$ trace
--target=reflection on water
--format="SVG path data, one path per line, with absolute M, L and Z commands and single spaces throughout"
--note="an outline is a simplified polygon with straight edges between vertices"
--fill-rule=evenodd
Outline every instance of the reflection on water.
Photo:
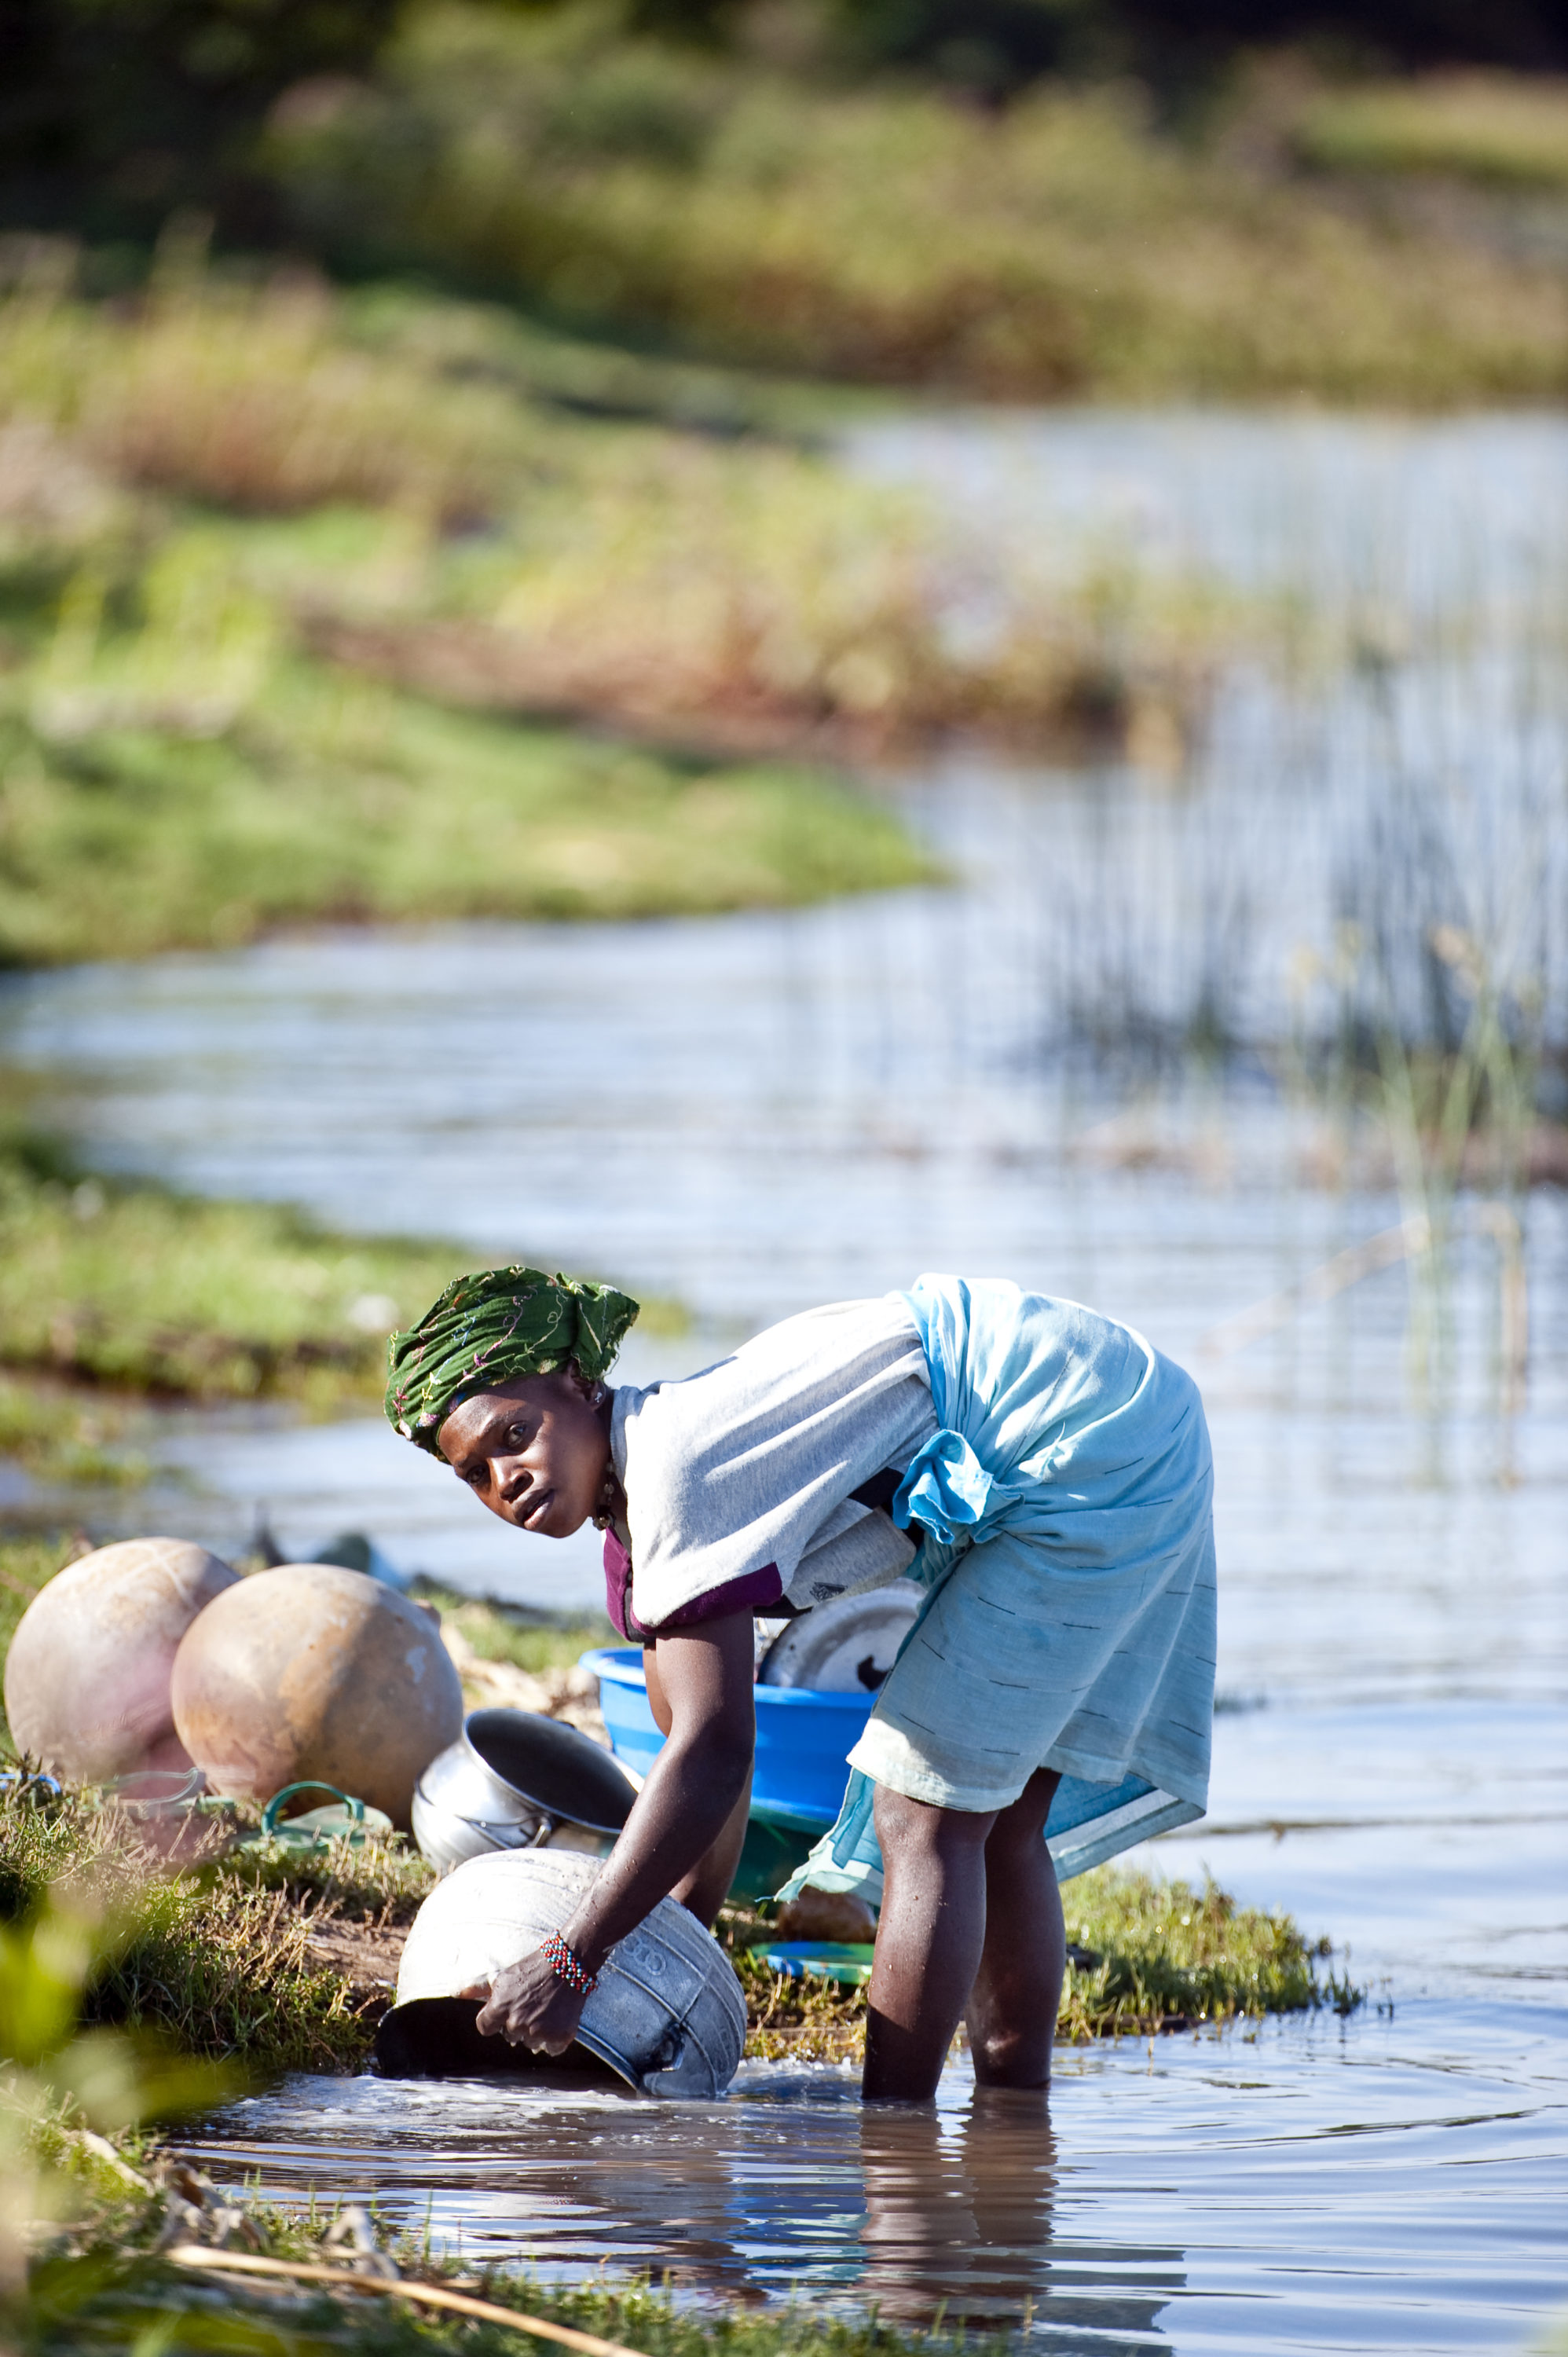
M 977 2099 L 965 2064 L 949 2070 L 934 2114 L 861 2109 L 850 2073 L 748 2064 L 725 2104 L 672 2109 L 605 2096 L 572 2100 L 491 2085 L 303 2080 L 233 2108 L 188 2147 L 223 2182 L 254 2172 L 274 2195 L 374 2196 L 389 2226 L 424 2233 L 477 2265 L 505 2257 L 548 2279 L 583 2276 L 601 2265 L 667 2277 L 677 2298 L 789 2298 L 844 2311 L 875 2303 L 890 2320 L 1010 2326 L 1048 2347 L 1107 2353 L 1142 2348 L 1470 2350 L 1520 2346 L 1541 2309 L 1568 2297 L 1563 2232 L 1564 2115 L 1561 2012 L 1502 2018 L 1489 2007 L 1417 2004 L 1349 2024 L 1326 2019 L 1060 2054 L 1048 2118 Z
M 1056 2148 L 1043 2101 L 975 2090 L 955 2126 L 932 2113 L 885 2106 L 862 2109 L 858 2156 L 865 2204 L 861 2293 L 894 2321 L 924 2324 L 943 2302 L 978 2324 L 1014 2320 L 1048 2291 Z M 1144 2303 L 1119 2321 L 1144 2327 L 1153 2320 L 1153 2306 Z
M 1387 2012 L 1062 2057 L 1049 2124 L 979 2115 L 956 2066 L 934 2121 L 861 2115 L 848 2080 L 748 2067 L 728 2104 L 681 2114 L 500 2090 L 306 2081 L 232 2108 L 200 2140 L 220 2175 L 257 2168 L 275 2191 L 374 2192 L 387 2214 L 479 2254 L 573 2274 L 609 2263 L 674 2271 L 681 2289 L 1009 2316 L 1058 2348 L 1513 2349 L 1568 2286 L 1568 1197 L 1542 1188 L 1522 1206 L 1530 1303 L 1528 1379 L 1513 1398 L 1499 1362 L 1499 1252 L 1477 1231 L 1455 1244 L 1439 1352 L 1417 1385 L 1406 1350 L 1409 1275 L 1393 1265 L 1332 1298 L 1303 1298 L 1251 1347 L 1226 1354 L 1214 1330 L 1405 1214 L 1390 1178 L 1337 1182 L 1334 1135 L 1279 1086 L 1285 1053 L 1171 1080 L 1156 1055 L 1090 1068 L 1081 1046 L 1097 1029 L 1158 1042 L 1206 991 L 1245 1038 L 1280 1039 L 1295 949 L 1329 940 L 1346 861 L 1365 881 L 1369 792 L 1388 772 L 1434 816 L 1402 919 L 1419 935 L 1427 889 L 1455 875 L 1483 914 L 1551 819 L 1521 909 L 1563 888 L 1562 735 L 1553 699 L 1487 701 L 1513 659 L 1390 690 L 1386 666 L 1291 715 L 1241 682 L 1205 766 L 1180 784 L 1114 774 L 999 779 L 959 764 L 908 789 L 923 822 L 964 871 L 962 887 L 811 910 L 636 927 L 473 927 L 273 944 L 249 952 L 15 979 L 0 995 L 0 1056 L 32 1066 L 92 1151 L 201 1189 L 293 1198 L 347 1226 L 455 1233 L 485 1254 L 547 1256 L 684 1297 L 699 1322 L 676 1346 L 632 1338 L 628 1379 L 682 1372 L 768 1317 L 955 1267 L 1096 1302 L 1195 1367 L 1215 1433 L 1222 1687 L 1210 1818 L 1154 1856 L 1331 1932 Z M 1296 502 L 1336 596 L 1391 587 L 1436 615 L 1480 602 L 1479 646 L 1522 647 L 1568 476 L 1568 427 L 1494 421 L 1410 437 L 1349 428 L 1348 495 Z M 263 1497 L 292 1544 L 354 1523 L 458 1583 L 574 1606 L 595 1593 L 594 1555 L 513 1538 L 375 1419 L 312 1433 L 236 1413 L 160 1441 L 197 1485 L 115 1509 L 233 1545 Z M 1083 457 L 1073 497 L 1129 479 L 1240 576 L 1216 468 L 1235 448 L 1234 496 L 1280 507 L 1305 427 L 1261 420 L 1236 441 L 1111 420 L 909 429 L 872 454 L 906 472 L 945 450 L 956 482 L 1028 514 L 1017 487 L 1047 445 Z M 1478 525 L 1475 565 L 1453 576 L 1446 485 Z M 1400 573 L 1369 516 L 1409 525 Z M 1549 946 L 1562 1017 L 1568 952 L 1559 916 Z
M 525 2248 L 542 2275 L 569 2273 L 605 2256 L 667 2276 L 682 2298 L 800 2293 L 841 2308 L 874 2306 L 889 2320 L 922 2327 L 940 2310 L 975 2326 L 1014 2327 L 1031 2315 L 1054 2332 L 1071 2324 L 1091 2329 L 1096 2350 L 1131 2345 L 1185 2282 L 1180 2252 L 1165 2248 L 1091 2250 L 1062 2242 L 1054 2226 L 1058 2154 L 1044 2100 L 978 2093 L 951 2072 L 940 2111 L 859 2106 L 850 2077 L 835 2070 L 792 2073 L 747 2065 L 739 2093 L 724 2106 L 659 2107 L 605 2097 L 565 2105 L 550 2097 L 359 2083 L 345 2104 L 322 2104 L 318 2086 L 304 2082 L 285 2106 L 252 2104 L 248 2137 L 236 2114 L 224 2138 L 190 2148 L 231 2179 L 242 2160 L 257 2164 L 274 2190 L 325 2167 L 342 2189 L 375 2190 L 384 2216 L 411 2223 L 427 2204 L 434 2235 L 456 2238 L 470 2261 Z M 680 2168 L 671 2169 L 671 2136 L 679 2136 Z

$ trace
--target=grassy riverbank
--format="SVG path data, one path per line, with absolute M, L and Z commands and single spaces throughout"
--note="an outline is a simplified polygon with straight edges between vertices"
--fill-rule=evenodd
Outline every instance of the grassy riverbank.
M 161 2034 L 184 2052 L 250 2071 L 355 2071 L 367 2061 L 376 2022 L 390 2001 L 403 1937 L 434 1877 L 401 1840 L 309 1857 L 257 1841 L 148 1885 L 159 1863 L 113 1815 L 76 1802 L 31 1804 L 25 1800 L 0 1802 L 0 1907 L 15 1918 L 62 1879 L 89 1884 L 124 1929 L 88 1995 L 88 2018 Z M 1320 1973 L 1317 1952 L 1287 1918 L 1239 1908 L 1226 1894 L 1104 1869 L 1068 1885 L 1063 1894 L 1073 1951 L 1058 2036 L 1072 2040 L 1156 2032 L 1358 2000 Z M 865 2045 L 865 1994 L 779 1980 L 742 1952 L 757 1929 L 749 1912 L 720 1920 L 748 1998 L 748 2054 L 764 2059 L 858 2061 Z
M 599 2276 L 577 2287 L 536 2281 L 508 2268 L 438 2263 L 416 2237 L 382 2241 L 360 2226 L 361 2243 L 324 2212 L 315 2224 L 269 2212 L 257 2203 L 224 2204 L 187 2169 L 153 2161 L 148 2198 L 101 2212 L 93 2226 L 79 2231 L 70 2254 L 38 2270 L 26 2314 L 28 2357 L 145 2357 L 149 2349 L 177 2356 L 218 2348 L 231 2357 L 299 2357 L 329 2350 L 395 2357 L 461 2351 L 465 2357 L 510 2357 L 532 2346 L 528 2319 L 538 2319 L 654 2357 L 997 2357 L 1016 2344 L 1010 2337 L 966 2330 L 961 2319 L 929 2330 L 899 2330 L 872 2309 L 856 2316 L 823 2315 L 807 2303 L 783 2309 L 680 2304 L 667 2288 Z M 188 2207 L 177 2213 L 186 2249 L 226 2233 L 231 2247 L 279 2260 L 279 2275 L 260 2281 L 214 2257 L 209 2266 L 158 2257 L 149 2250 L 157 2223 L 173 2210 L 168 2195 Z M 413 2294 L 374 2297 L 373 2275 L 488 2304 L 489 2316 L 434 2311 Z M 287 2280 L 287 2270 L 324 2265 L 337 2272 L 331 2285 Z M 184 2187 L 205 2197 L 192 2231 Z
M 1240 67 L 1176 129 L 1134 83 L 1038 84 L 1001 111 L 958 103 L 928 81 L 860 81 L 738 51 L 628 38 L 621 12 L 595 5 L 523 13 L 450 0 L 408 11 L 367 81 L 306 83 L 279 102 L 265 154 L 306 241 L 356 264 L 419 261 L 612 332 L 665 338 L 711 356 L 865 382 L 936 384 L 1007 399 L 1302 396 L 1423 404 L 1554 396 L 1568 379 L 1568 306 L 1550 213 L 1568 113 L 1562 89 L 1500 76 L 1347 91 L 1296 59 Z M 1498 188 L 1520 190 L 1526 210 L 1498 213 Z
M 891 810 L 831 770 L 788 758 L 852 749 L 832 711 L 867 701 L 865 632 L 897 619 L 900 557 L 860 518 L 874 550 L 871 614 L 840 616 L 817 655 L 800 652 L 823 579 L 854 604 L 856 556 L 835 557 L 836 479 L 800 454 L 713 455 L 675 435 L 585 426 L 547 417 L 507 387 L 464 384 L 459 367 L 358 339 L 330 303 L 194 284 L 132 315 L 58 298 L 35 275 L 0 306 L 0 961 L 27 963 L 241 942 L 288 924 L 486 916 L 628 917 L 779 904 L 908 883 L 935 872 Z M 777 581 L 749 533 L 770 521 L 777 539 L 805 524 L 809 546 Z M 770 629 L 794 650 L 787 691 L 759 688 L 752 657 Z M 849 667 L 825 697 L 812 687 L 817 662 Z
M 475 916 L 624 917 L 789 903 L 910 883 L 938 872 L 889 803 L 822 763 L 888 761 L 956 730 L 1041 748 L 1183 739 L 1201 706 L 1208 662 L 1229 627 L 1193 584 L 1147 578 L 1099 548 L 986 565 L 988 621 L 976 628 L 973 588 L 982 555 L 914 499 L 856 481 L 825 457 L 764 433 L 728 442 L 666 422 L 585 421 L 535 385 L 533 340 L 500 312 L 383 289 L 338 297 L 313 282 L 216 277 L 177 242 L 141 296 L 112 305 L 74 296 L 69 249 L 36 248 L 0 304 L 0 959 L 20 963 L 246 942 L 285 924 Z M 682 379 L 651 373 L 656 398 L 680 409 Z
M 376 2019 L 389 2000 L 403 1935 L 433 1877 L 398 1838 L 357 1851 L 340 1846 L 313 1858 L 260 1842 L 223 1851 L 221 1826 L 185 1871 L 160 1878 L 136 1829 L 82 1797 L 0 1796 L 0 1916 L 23 1916 L 62 1881 L 92 1889 L 98 1910 L 124 1927 L 88 1993 L 89 2018 L 159 2031 L 189 2053 L 252 2069 L 357 2069 L 367 2058 Z M 1359 2001 L 1320 1967 L 1326 1948 L 1309 1943 L 1288 1917 L 1238 1908 L 1225 1893 L 1104 1869 L 1068 1884 L 1064 1895 L 1073 1953 L 1058 2035 L 1078 2040 Z M 747 1991 L 751 2054 L 802 2060 L 857 2058 L 864 2040 L 865 1994 L 779 1981 L 743 1953 L 757 1926 L 749 1910 L 730 1910 L 720 1924 Z M 455 1630 L 480 1657 L 543 1676 L 567 1672 L 596 1629 L 554 1628 L 518 1612 L 443 1598 Z M 65 1557 L 58 1544 L 0 1542 L 0 1649 L 31 1596 Z
M 415 1242 L 352 1240 L 319 1228 L 284 1207 L 186 1198 L 154 1185 L 83 1175 L 48 1141 L 15 1132 L 0 1141 L 0 1364 L 36 1379 L 31 1384 L 0 1384 L 0 1448 L 40 1463 L 55 1429 L 59 1449 L 102 1448 L 134 1397 L 199 1402 L 289 1396 L 324 1413 L 380 1394 L 387 1330 L 417 1316 L 467 1260 L 459 1248 Z M 57 1456 L 48 1469 L 70 1479 L 70 1467 Z

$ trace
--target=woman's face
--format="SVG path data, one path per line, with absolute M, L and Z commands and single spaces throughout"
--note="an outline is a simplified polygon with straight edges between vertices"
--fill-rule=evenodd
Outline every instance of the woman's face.
M 572 1370 L 520 1379 L 468 1399 L 454 1409 L 440 1427 L 437 1445 L 456 1473 L 493 1513 L 516 1527 L 562 1539 L 578 1531 L 597 1508 L 610 1454 L 606 1423 Z

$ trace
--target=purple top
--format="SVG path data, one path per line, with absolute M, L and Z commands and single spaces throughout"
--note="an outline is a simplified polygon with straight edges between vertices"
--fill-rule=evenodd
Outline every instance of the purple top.
M 776 1563 L 769 1563 L 756 1570 L 733 1578 L 677 1609 L 660 1624 L 660 1631 L 695 1624 L 738 1610 L 760 1609 L 779 1601 L 783 1593 L 783 1583 Z M 643 1641 L 651 1635 L 635 1618 L 631 1609 L 632 1559 L 613 1526 L 606 1530 L 603 1556 L 606 1577 L 606 1609 L 616 1630 L 627 1641 Z

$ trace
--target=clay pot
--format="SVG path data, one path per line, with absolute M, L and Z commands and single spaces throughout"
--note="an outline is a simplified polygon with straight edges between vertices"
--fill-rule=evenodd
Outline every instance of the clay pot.
M 173 1683 L 174 1717 L 181 1738 L 215 1792 L 264 1801 L 290 1782 L 315 1779 L 381 1809 L 406 1830 L 418 1774 L 462 1731 L 463 1706 L 459 1678 L 430 1614 L 374 1578 L 336 1566 L 295 1563 L 256 1574 L 221 1596 L 191 1629 L 176 1658 Z
M 16 1631 L 5 1666 L 5 1706 L 15 1746 L 56 1774 L 73 1781 L 96 1781 L 139 1770 L 188 1769 L 192 1760 L 176 1729 L 171 1706 L 171 1674 L 177 1650 L 193 1621 L 218 1595 L 240 1585 L 238 1574 L 198 1544 L 167 1537 L 123 1542 L 98 1550 L 64 1567 L 33 1599 Z

